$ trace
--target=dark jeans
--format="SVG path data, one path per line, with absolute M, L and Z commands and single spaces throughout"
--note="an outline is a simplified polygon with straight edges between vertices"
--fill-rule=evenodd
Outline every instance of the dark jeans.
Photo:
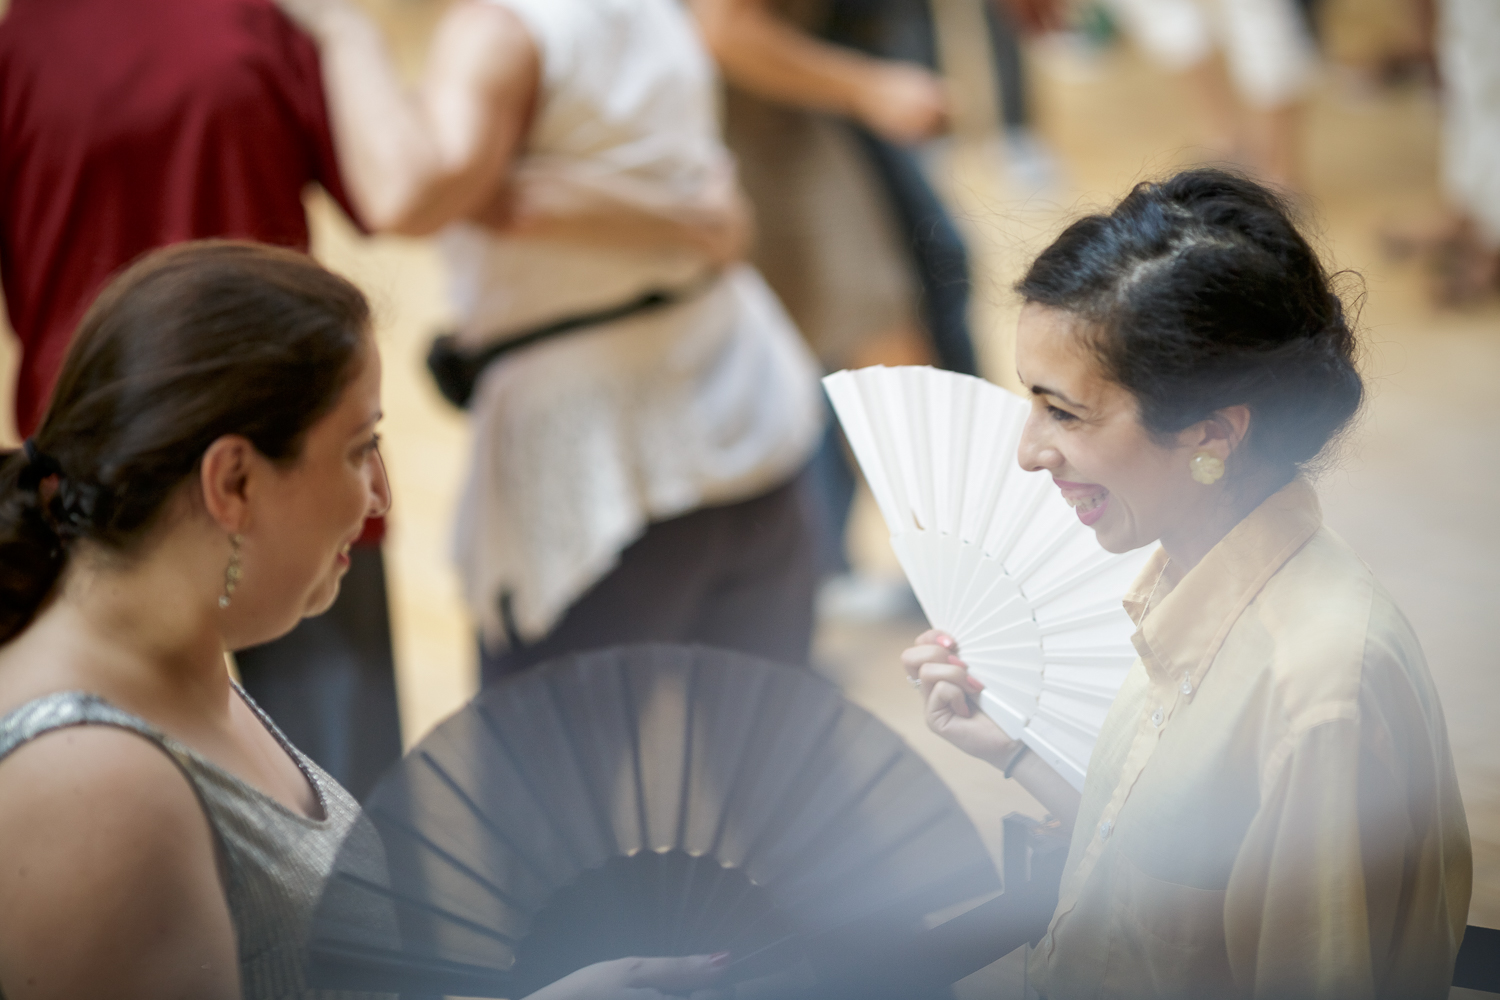
M 382 551 L 376 545 L 351 549 L 351 564 L 334 605 L 321 616 L 304 620 L 288 635 L 263 645 L 238 652 L 235 657 L 244 689 L 273 719 L 289 740 L 360 800 L 365 797 L 382 774 L 402 755 L 401 741 Z
M 565 654 L 627 643 L 657 641 L 700 644 L 743 651 L 778 662 L 801 665 L 809 660 L 812 629 L 818 518 L 805 473 L 766 494 L 742 502 L 702 509 L 650 525 L 643 536 L 622 552 L 618 565 L 572 605 L 548 636 L 528 645 L 513 641 L 507 649 L 491 650 L 480 642 L 481 682 L 486 685 L 545 661 Z
M 966 247 L 945 207 L 930 186 L 913 151 L 881 140 L 863 129 L 855 128 L 855 133 L 888 194 L 919 284 L 921 318 L 928 331 L 937 367 L 969 375 L 978 375 L 977 361 L 969 329 L 968 314 L 971 281 Z

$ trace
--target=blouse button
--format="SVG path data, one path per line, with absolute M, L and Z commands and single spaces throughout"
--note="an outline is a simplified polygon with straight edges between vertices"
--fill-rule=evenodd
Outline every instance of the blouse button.
M 1107 819 L 1101 823 L 1099 830 L 1099 835 L 1102 840 L 1107 840 L 1111 835 L 1113 828 L 1113 822 Z
M 1164 714 L 1163 709 L 1158 706 L 1151 716 L 1151 722 L 1154 727 L 1159 727 L 1163 724 Z
M 1193 689 L 1189 675 L 1185 673 L 1183 679 L 1180 689 L 1183 695 L 1192 695 Z

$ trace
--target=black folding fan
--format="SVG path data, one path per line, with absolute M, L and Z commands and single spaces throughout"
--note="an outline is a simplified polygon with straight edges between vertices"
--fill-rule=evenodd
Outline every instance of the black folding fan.
M 378 785 L 339 857 L 315 921 L 308 982 L 326 988 L 519 997 L 591 962 L 628 955 L 681 955 L 731 951 L 735 980 L 796 979 L 805 987 L 825 943 L 853 934 L 868 942 L 912 932 L 925 914 L 999 889 L 996 871 L 972 824 L 943 783 L 895 734 L 816 675 L 718 649 L 652 645 L 581 654 L 550 663 L 489 689 L 434 730 Z

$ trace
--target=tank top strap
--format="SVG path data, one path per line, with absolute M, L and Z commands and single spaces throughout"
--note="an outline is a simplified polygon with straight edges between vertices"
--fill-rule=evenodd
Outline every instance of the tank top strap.
M 144 720 L 113 705 L 97 695 L 79 691 L 65 691 L 42 696 L 18 707 L 0 719 L 0 761 L 26 743 L 55 730 L 82 725 L 107 725 L 132 731 L 161 746 L 175 757 L 179 748 L 171 738 Z

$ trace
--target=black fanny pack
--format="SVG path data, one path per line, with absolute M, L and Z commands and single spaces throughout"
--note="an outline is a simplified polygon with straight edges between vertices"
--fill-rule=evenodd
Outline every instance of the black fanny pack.
M 715 271 L 682 288 L 651 290 L 628 302 L 604 309 L 557 320 L 479 350 L 471 351 L 461 348 L 454 333 L 443 333 L 434 338 L 425 362 L 442 395 L 457 408 L 468 408 L 478 380 L 488 366 L 507 354 L 565 333 L 651 311 L 688 300 L 710 287 L 720 277 Z

